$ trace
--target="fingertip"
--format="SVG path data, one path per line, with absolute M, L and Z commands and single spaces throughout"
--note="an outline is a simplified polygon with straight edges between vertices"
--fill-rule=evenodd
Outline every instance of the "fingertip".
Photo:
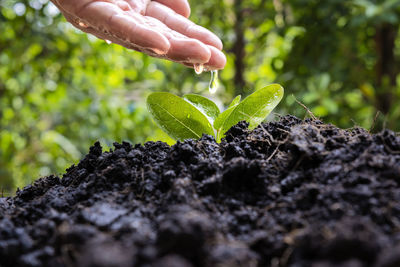
M 210 70 L 217 70 L 222 69 L 225 67 L 227 60 L 225 54 L 214 46 L 208 46 L 211 52 L 211 55 L 210 60 L 206 63 L 206 67 Z
M 168 53 L 167 57 L 175 61 L 182 62 L 191 63 L 196 64 L 194 63 L 204 64 L 210 61 L 212 53 L 209 47 L 205 45 L 199 41 L 194 39 L 179 38 L 175 38 L 170 39 L 171 47 Z
M 168 54 L 168 53 L 171 48 L 171 44 L 167 38 L 163 35 L 157 32 L 160 41 L 156 43 L 153 43 L 153 47 L 149 47 L 155 54 L 160 55 L 164 55 Z
M 212 36 L 209 44 L 220 50 L 224 49 L 223 48 L 223 44 L 220 38 L 218 37 L 213 33 L 212 32 Z
M 176 10 L 175 10 L 177 13 L 185 17 L 185 18 L 189 18 L 190 14 L 191 14 L 191 10 L 189 2 L 186 0 L 182 0 L 178 2 L 180 2 L 180 7 L 177 12 Z
M 186 0 L 184 0 L 184 12 L 185 13 L 181 14 L 187 18 L 190 16 L 191 12 L 191 8 L 189 2 Z
M 164 42 L 153 47 L 148 47 L 152 52 L 158 56 L 167 55 L 171 47 L 171 46 L 167 39 L 167 42 Z

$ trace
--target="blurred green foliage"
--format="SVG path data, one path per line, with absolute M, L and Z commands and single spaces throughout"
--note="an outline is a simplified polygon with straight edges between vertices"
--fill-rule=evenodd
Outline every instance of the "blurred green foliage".
M 207 95 L 209 74 L 195 75 L 193 71 L 177 64 L 156 59 L 112 45 L 77 31 L 65 21 L 54 6 L 46 0 L 0 0 L 0 187 L 7 193 L 30 182 L 36 178 L 54 173 L 59 174 L 82 157 L 97 139 L 109 147 L 115 141 L 128 140 L 135 143 L 162 138 L 163 133 L 155 127 L 145 108 L 144 99 L 151 91 L 169 91 L 177 94 L 192 93 Z M 214 31 L 223 40 L 228 59 L 227 67 L 220 74 L 220 91 L 211 97 L 222 105 L 230 102 L 235 94 L 247 95 L 255 89 L 277 81 L 285 87 L 286 97 L 277 112 L 294 114 L 303 118 L 306 113 L 295 99 L 305 104 L 316 116 L 344 128 L 360 125 L 369 129 L 373 123 L 376 131 L 385 126 L 400 131 L 400 34 L 400 0 L 219 0 L 190 0 L 192 8 L 191 18 L 196 22 Z

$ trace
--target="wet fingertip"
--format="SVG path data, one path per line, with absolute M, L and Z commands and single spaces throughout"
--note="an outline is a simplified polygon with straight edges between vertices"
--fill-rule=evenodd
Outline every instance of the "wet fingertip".
M 223 69 L 225 66 L 227 62 L 227 60 L 225 55 L 223 52 L 212 46 L 209 46 L 209 48 L 211 52 L 211 56 L 209 61 L 207 62 L 206 67 L 210 70 L 216 70 Z
M 223 44 L 222 40 L 220 40 L 217 36 L 218 39 L 216 48 L 219 48 L 217 49 L 222 50 L 223 48 Z
M 154 52 L 155 54 L 160 55 L 167 55 L 171 47 L 171 44 L 169 40 L 164 35 L 159 33 L 159 32 L 149 29 L 147 30 L 151 31 L 154 34 L 152 39 L 151 39 L 149 44 L 146 48 Z
M 166 43 L 164 43 L 158 47 L 149 48 L 156 54 L 159 55 L 164 55 L 168 54 L 169 51 L 171 47 L 171 45 L 168 40 Z
M 196 58 L 193 59 L 194 64 L 195 63 L 200 63 L 203 64 L 208 62 L 211 59 L 212 53 L 211 49 L 207 46 L 199 42 L 200 46 L 203 50 L 199 55 L 197 59 L 198 61 L 196 62 Z
M 186 0 L 185 1 L 186 7 L 182 15 L 187 18 L 190 16 L 191 12 L 191 8 L 189 2 Z
M 212 36 L 213 36 L 210 41 L 210 45 L 211 45 L 220 50 L 224 49 L 223 48 L 223 44 L 221 40 L 218 36 L 213 33 L 212 32 Z
M 168 54 L 169 58 L 175 61 L 182 62 L 204 64 L 210 60 L 212 52 L 208 46 L 199 41 L 194 39 L 190 39 L 172 38 L 170 40 L 171 44 L 171 48 Z

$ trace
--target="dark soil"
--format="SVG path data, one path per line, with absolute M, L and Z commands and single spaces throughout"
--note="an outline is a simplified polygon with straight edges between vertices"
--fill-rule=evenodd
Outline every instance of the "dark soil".
M 400 267 L 400 137 L 387 130 L 373 136 L 363 129 L 342 130 L 315 120 L 302 120 L 288 116 L 277 122 L 265 124 L 252 131 L 246 130 L 246 124 L 242 122 L 232 128 L 220 145 L 207 135 L 197 141 L 189 140 L 170 147 L 160 142 L 132 146 L 128 143 L 116 144 L 112 151 L 103 153 L 99 142 L 90 148 L 90 153 L 76 166 L 70 167 L 62 178 L 54 176 L 43 178 L 17 192 L 15 198 L 0 198 L 0 266 L 168 266 L 172 267 L 201 266 L 284 266 L 303 267 L 365 266 Z

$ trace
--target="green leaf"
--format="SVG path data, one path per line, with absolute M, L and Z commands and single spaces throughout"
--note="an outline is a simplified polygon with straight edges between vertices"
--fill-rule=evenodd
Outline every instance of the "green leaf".
M 149 95 L 147 99 L 147 106 L 149 111 L 160 128 L 164 130 L 170 137 L 176 140 L 182 140 L 190 138 L 196 139 L 200 138 L 203 133 L 205 134 L 214 135 L 214 131 L 211 125 L 205 116 L 191 104 L 179 97 L 173 94 L 165 92 L 157 92 Z
M 213 124 L 214 129 L 218 130 L 219 129 L 223 126 L 223 124 L 228 117 L 233 111 L 239 103 L 241 98 L 240 94 L 239 96 L 238 96 L 234 99 L 225 111 L 220 114 L 219 115 L 215 120 Z
M 223 134 L 226 132 L 222 132 L 223 126 L 223 125 L 226 120 L 234 110 L 238 104 L 235 105 L 230 107 L 219 115 L 214 122 L 214 129 L 216 129 L 217 130 L 216 141 L 219 142 L 223 136 Z
M 220 113 L 220 111 L 218 107 L 214 102 L 207 98 L 199 95 L 193 94 L 187 94 L 182 97 L 186 100 L 208 117 L 209 117 L 211 121 L 214 121 L 216 118 Z
M 241 95 L 236 96 L 231 103 L 225 111 L 220 114 L 214 122 L 213 128 L 217 130 L 216 138 L 217 142 L 221 142 L 220 141 L 223 136 L 224 132 L 222 132 L 222 125 L 225 121 L 228 116 L 232 113 L 236 106 L 240 103 L 241 97 Z
M 228 109 L 233 106 L 235 106 L 240 103 L 241 97 L 241 95 L 238 95 L 238 96 L 234 98 L 230 105 L 229 104 Z
M 259 125 L 279 103 L 282 99 L 284 90 L 279 84 L 272 84 L 256 91 L 250 95 L 237 105 L 227 109 L 225 112 L 221 113 L 214 123 L 214 127 L 217 131 L 217 142 L 222 138 L 226 131 L 239 122 L 243 120 L 248 121 L 250 129 L 253 129 Z

